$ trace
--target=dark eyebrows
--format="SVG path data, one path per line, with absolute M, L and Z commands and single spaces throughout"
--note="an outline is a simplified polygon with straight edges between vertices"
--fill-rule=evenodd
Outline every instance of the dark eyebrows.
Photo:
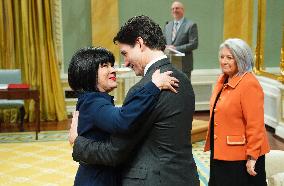
M 125 51 L 121 51 L 121 53 L 124 57 L 126 54 L 126 52 Z

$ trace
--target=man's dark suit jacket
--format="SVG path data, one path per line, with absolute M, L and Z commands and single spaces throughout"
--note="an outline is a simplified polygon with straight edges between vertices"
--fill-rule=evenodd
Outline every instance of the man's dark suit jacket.
M 140 87 L 151 80 L 152 75 L 156 69 L 161 69 L 161 72 L 172 70 L 175 77 L 179 79 L 179 86 L 177 94 L 167 91 L 163 91 L 160 95 L 158 103 L 150 115 L 145 116 L 141 121 L 136 124 L 136 128 L 132 131 L 126 134 L 120 135 L 112 135 L 109 141 L 105 142 L 97 142 L 78 136 L 73 147 L 73 159 L 82 163 L 97 164 L 101 164 L 113 166 L 121 166 L 123 173 L 122 185 L 128 186 L 199 186 L 199 182 L 196 165 L 193 158 L 190 131 L 192 127 L 192 122 L 195 103 L 194 93 L 189 79 L 180 71 L 172 67 L 168 59 L 162 59 L 151 66 L 145 76 L 135 85 L 131 88 L 126 97 L 125 102 L 132 96 L 132 91 Z
M 174 21 L 170 21 L 165 27 L 164 33 L 166 40 L 167 45 L 174 45 L 178 51 L 179 51 L 186 54 L 185 55 L 182 59 L 182 71 L 188 75 L 190 78 L 191 72 L 193 69 L 193 55 L 192 51 L 198 48 L 198 34 L 197 25 L 191 21 L 185 18 L 184 19 L 179 28 L 176 34 L 174 41 L 172 41 L 172 32 L 174 24 Z

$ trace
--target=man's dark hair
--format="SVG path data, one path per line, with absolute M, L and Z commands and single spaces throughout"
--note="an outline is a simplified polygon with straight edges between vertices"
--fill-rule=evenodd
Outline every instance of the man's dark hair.
M 113 41 L 115 44 L 118 40 L 119 43 L 129 44 L 128 45 L 134 46 L 137 38 L 140 37 L 144 40 L 146 46 L 147 46 L 151 49 L 156 49 L 164 51 L 166 43 L 162 30 L 159 25 L 152 20 L 148 17 L 143 15 L 139 16 L 136 16 L 129 19 L 120 29 L 116 36 L 114 37 Z
M 111 63 L 112 67 L 113 66 L 115 61 L 114 55 L 108 50 L 104 48 L 100 47 L 85 47 L 87 48 L 82 48 L 80 49 L 73 55 L 69 65 L 68 72 L 68 82 L 71 88 L 76 91 L 94 91 L 98 92 L 97 85 L 97 78 L 99 65 L 100 65 L 107 63 Z

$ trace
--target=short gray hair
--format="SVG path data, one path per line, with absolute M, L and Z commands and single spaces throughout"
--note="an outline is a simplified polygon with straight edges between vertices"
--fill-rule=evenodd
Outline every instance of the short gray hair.
M 238 69 L 238 75 L 241 75 L 245 73 L 245 72 L 249 72 L 252 71 L 253 65 L 253 54 L 251 49 L 248 44 L 244 41 L 238 38 L 229 38 L 222 43 L 219 48 L 219 57 L 220 59 L 221 51 L 224 48 L 228 48 L 231 52 L 233 56 L 236 61 Z

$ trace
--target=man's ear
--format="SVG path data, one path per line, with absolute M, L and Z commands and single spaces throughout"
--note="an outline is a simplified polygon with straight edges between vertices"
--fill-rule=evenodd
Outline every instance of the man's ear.
M 136 41 L 138 45 L 141 49 L 143 51 L 144 51 L 146 46 L 142 37 L 138 37 L 136 40 Z

